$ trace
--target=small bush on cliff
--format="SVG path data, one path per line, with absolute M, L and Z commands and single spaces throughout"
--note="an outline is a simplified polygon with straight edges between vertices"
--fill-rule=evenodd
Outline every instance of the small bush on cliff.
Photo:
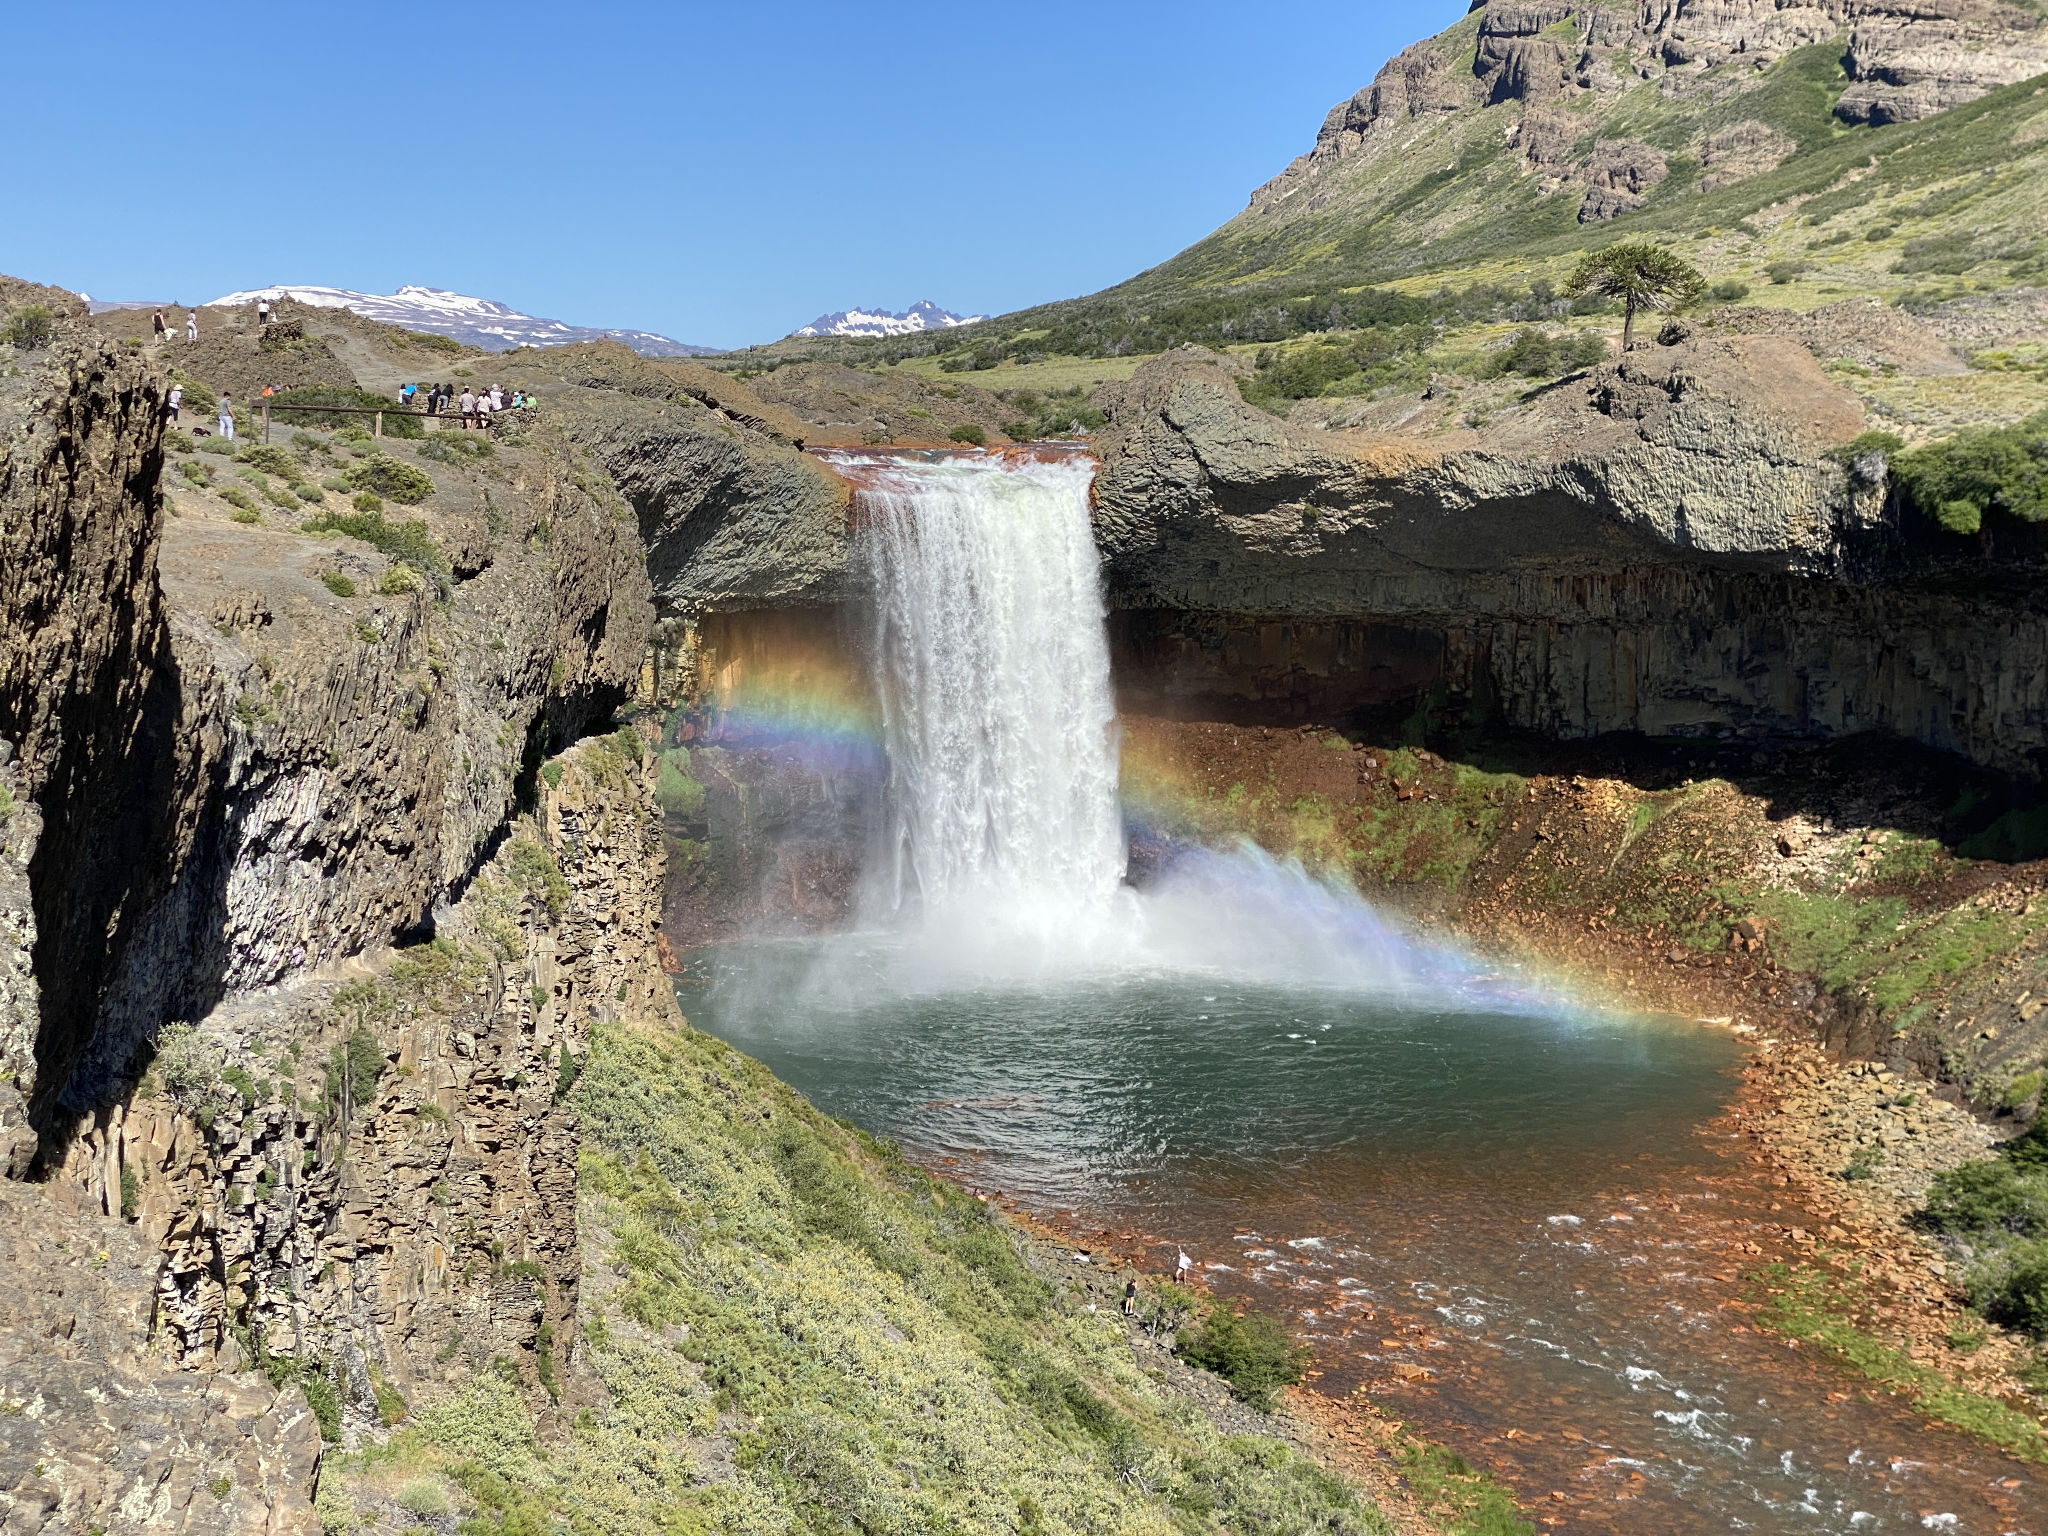
M 1978 533 L 1986 517 L 1994 513 L 2028 523 L 2048 522 L 2048 411 L 2009 426 L 1969 428 L 1939 442 L 1898 454 L 1891 462 L 1892 475 L 1904 500 L 1952 533 Z
M 1609 353 L 1606 340 L 1591 332 L 1550 333 L 1538 327 L 1528 327 L 1518 332 L 1511 345 L 1488 358 L 1484 371 L 1492 376 L 1514 374 L 1537 379 L 1555 378 L 1605 361 Z
M 948 435 L 950 441 L 976 446 L 986 446 L 986 433 L 981 427 L 971 424 L 963 424 L 953 428 Z
M 571 890 L 554 857 L 542 844 L 530 837 L 519 837 L 510 843 L 505 856 L 505 865 L 518 887 L 536 908 L 543 908 L 552 916 L 559 917 L 569 901 Z
M 1219 1305 L 1211 1308 L 1199 1325 L 1179 1331 L 1178 1352 L 1187 1362 L 1222 1375 L 1239 1398 L 1262 1412 L 1271 1412 L 1275 1405 L 1274 1393 L 1281 1387 L 1300 1381 L 1309 1351 L 1293 1343 L 1277 1320 L 1259 1312 L 1241 1312 Z
M 54 317 L 48 307 L 40 304 L 31 304 L 14 310 L 0 329 L 0 337 L 18 349 L 25 351 L 37 350 L 48 345 L 54 333 Z
M 702 812 L 706 800 L 703 785 L 692 776 L 688 750 L 678 748 L 662 753 L 656 795 L 663 815 L 672 821 L 685 822 L 695 820 Z
M 319 512 L 304 525 L 305 532 L 337 532 L 369 544 L 391 559 L 399 561 L 438 583 L 448 575 L 448 559 L 431 538 L 424 519 L 411 519 L 401 523 L 388 522 L 380 508 L 350 513 Z

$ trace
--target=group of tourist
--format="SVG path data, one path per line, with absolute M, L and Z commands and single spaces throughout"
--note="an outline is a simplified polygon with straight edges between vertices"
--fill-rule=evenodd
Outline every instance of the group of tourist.
M 169 339 L 169 327 L 163 310 L 159 308 L 153 313 L 153 340 L 160 344 Z M 188 310 L 185 325 L 187 342 L 196 342 L 198 335 L 198 327 L 196 310 Z
M 448 384 L 430 385 L 424 399 L 427 414 L 437 416 L 452 410 L 460 414 L 462 428 L 488 431 L 495 416 L 506 411 L 524 411 L 535 405 L 534 397 L 519 389 L 508 394 L 499 386 L 494 385 L 483 391 L 466 385 L 459 394 Z M 401 405 L 409 408 L 420 402 L 419 385 L 408 382 L 399 389 L 397 398 Z

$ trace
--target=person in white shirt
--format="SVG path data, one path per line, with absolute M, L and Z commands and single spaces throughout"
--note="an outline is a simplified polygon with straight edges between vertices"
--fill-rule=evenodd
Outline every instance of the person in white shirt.
M 196 315 L 196 310 L 189 310 L 186 324 L 186 331 L 188 342 L 193 342 L 197 340 L 198 334 Z
M 491 417 L 494 407 L 491 394 L 480 394 L 476 402 L 476 415 L 479 428 L 487 432 L 491 425 Z
M 459 398 L 459 409 L 464 430 L 474 427 L 477 408 L 477 398 L 469 387 L 465 386 Z
M 166 404 L 167 415 L 170 422 L 174 424 L 179 423 L 182 398 L 182 386 L 174 384 L 169 393 Z
M 266 327 L 270 324 L 271 314 L 271 308 L 269 300 L 265 297 L 259 299 L 257 311 L 260 324 Z

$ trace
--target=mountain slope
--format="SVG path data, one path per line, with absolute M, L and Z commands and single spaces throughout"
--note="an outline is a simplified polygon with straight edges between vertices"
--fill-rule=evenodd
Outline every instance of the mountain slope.
M 617 339 L 646 356 L 686 356 L 715 355 L 719 349 L 678 342 L 665 336 L 632 329 L 582 327 L 527 315 L 501 303 L 448 291 L 408 285 L 391 295 L 375 295 L 322 286 L 284 285 L 232 293 L 211 302 L 215 305 L 245 305 L 265 297 L 277 301 L 287 297 L 318 308 L 346 308 L 373 321 L 445 336 L 488 351 L 507 351 L 519 346 L 548 346 L 606 339 Z
M 1382 284 L 1419 297 L 1440 286 L 1555 284 L 1580 252 L 1635 235 L 1673 243 L 1714 278 L 1809 282 L 1808 304 L 1850 293 L 1916 294 L 1927 303 L 2041 280 L 2048 177 L 2048 101 L 2037 78 L 2048 69 L 2048 31 L 2038 10 L 1972 0 L 1915 8 L 1674 4 L 1642 14 L 1567 0 L 1490 0 L 1441 34 L 1401 52 L 1371 84 L 1329 112 L 1313 147 L 1253 193 L 1246 209 L 1197 245 L 1105 292 L 1000 317 L 937 342 L 982 368 L 1008 357 L 1150 353 L 1190 340 L 1225 345 L 1370 324 L 1355 289 Z M 882 344 L 932 351 L 933 338 Z M 1789 261 L 1811 276 L 1769 270 Z

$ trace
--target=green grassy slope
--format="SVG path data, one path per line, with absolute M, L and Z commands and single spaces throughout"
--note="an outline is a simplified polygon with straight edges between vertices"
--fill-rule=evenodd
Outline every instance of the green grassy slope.
M 487 1377 L 342 1472 L 356 1506 L 384 1503 L 477 1507 L 468 1536 L 516 1536 L 563 1529 L 581 1533 L 957 1532 L 1370 1533 L 1389 1528 L 1344 1486 L 1277 1438 L 1221 1432 L 1198 1406 L 1176 1399 L 1138 1367 L 1121 1323 L 1039 1276 L 1015 1235 L 975 1200 L 914 1170 L 893 1152 L 825 1118 L 756 1063 L 686 1026 L 657 1035 L 613 1026 L 598 1029 L 574 1097 L 585 1135 L 580 1201 L 587 1259 L 581 1363 L 603 1380 L 606 1400 L 576 1409 L 566 1437 L 550 1443 L 506 1383 Z M 578 1395 L 573 1372 L 551 1365 L 544 1380 L 562 1378 L 565 1417 Z
M 1924 310 L 1962 295 L 2048 280 L 2048 77 L 2022 82 L 1920 122 L 1875 127 L 1844 125 L 1831 111 L 1846 85 L 1840 38 L 1794 50 L 1761 71 L 1746 55 L 1703 72 L 1572 94 L 1533 109 L 1514 99 L 1420 118 L 1324 167 L 1284 199 L 1262 198 L 1204 240 L 1116 287 L 938 335 L 833 345 L 853 360 L 883 364 L 939 354 L 948 367 L 981 369 L 1053 358 L 1147 355 L 1187 342 L 1226 347 L 1389 323 L 1388 298 L 1420 302 L 1438 324 L 1504 319 L 1537 281 L 1556 285 L 1583 253 L 1620 239 L 1649 238 L 1673 246 L 1713 279 L 1752 285 L 1751 301 L 1799 308 L 1866 293 Z M 1637 209 L 1610 220 L 1578 223 L 1583 178 L 1545 193 L 1546 176 L 1580 163 L 1598 140 L 1634 140 L 1663 152 L 1669 172 Z M 1773 169 L 1702 192 L 1701 145 L 1709 134 L 1752 121 L 1786 137 L 1794 151 Z M 1525 161 L 1517 134 L 1530 111 L 1582 125 L 1568 150 L 1542 168 Z M 1469 76 L 1479 17 L 1469 16 L 1431 41 L 1455 76 Z

